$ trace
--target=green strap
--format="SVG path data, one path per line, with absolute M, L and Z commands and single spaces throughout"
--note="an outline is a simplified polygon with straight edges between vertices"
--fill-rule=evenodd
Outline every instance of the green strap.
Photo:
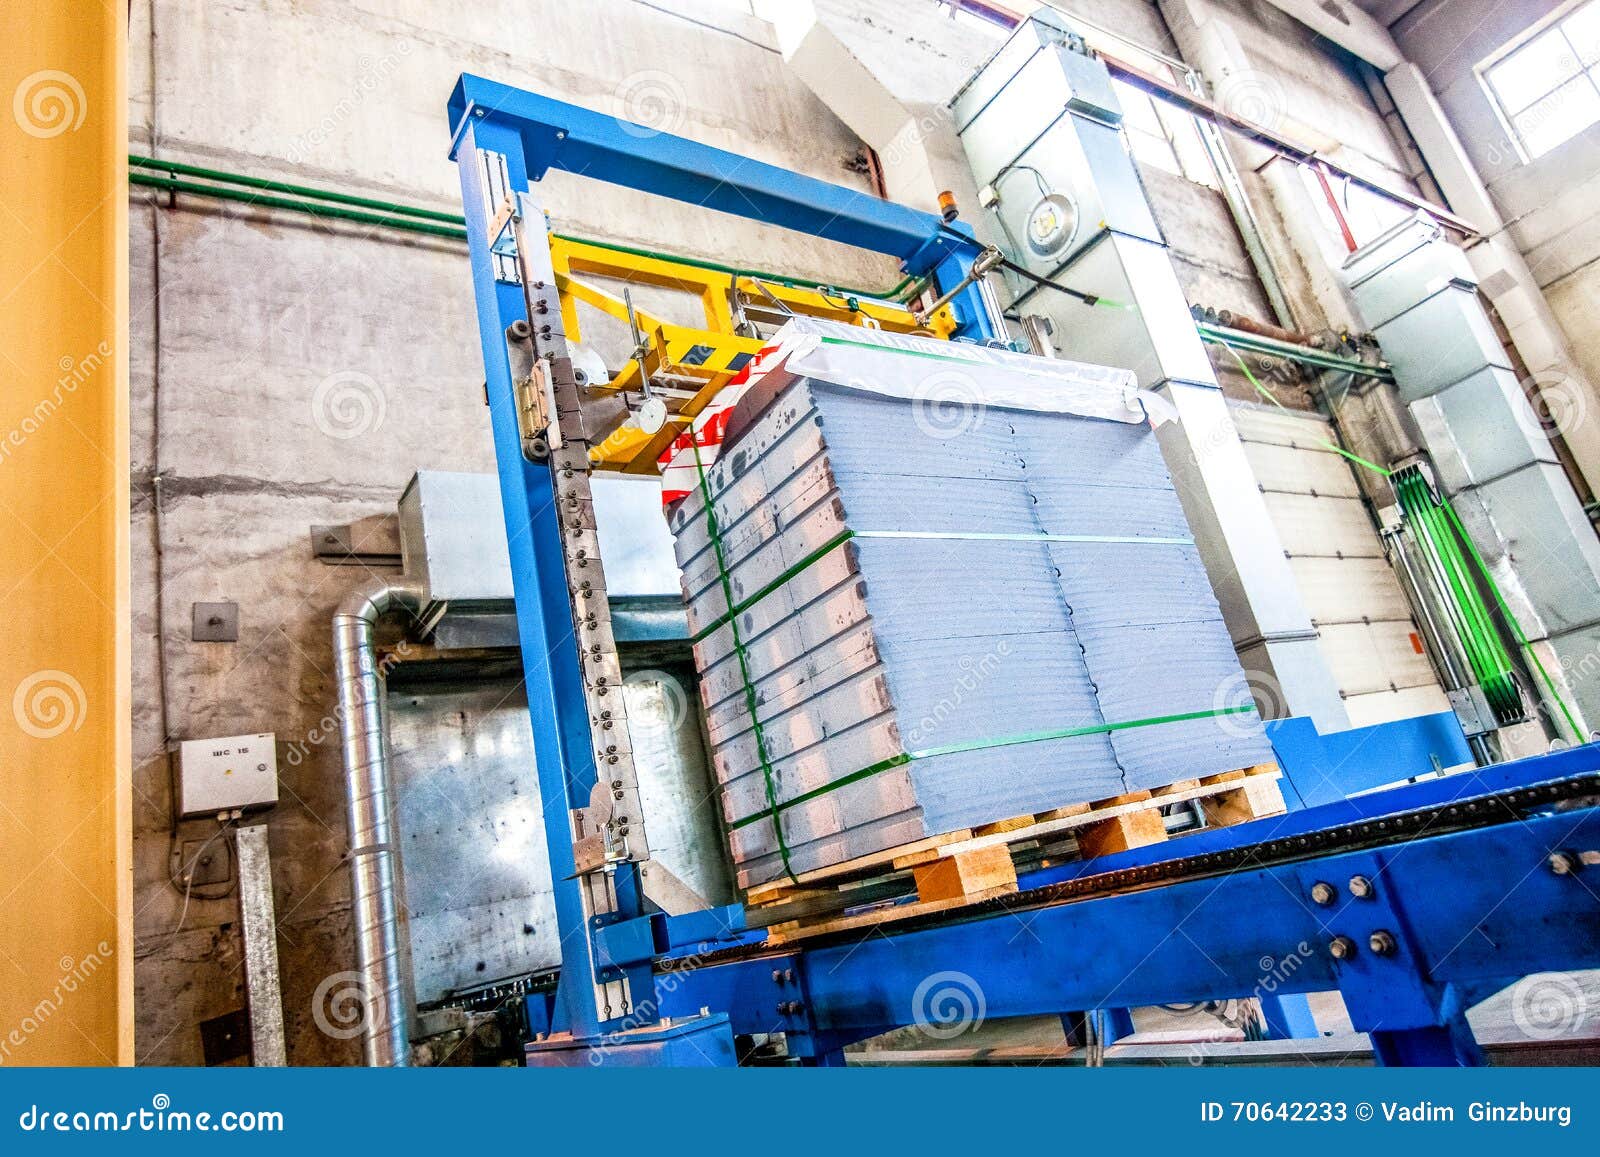
M 1257 708 L 1252 703 L 1241 706 L 1168 715 L 1114 723 L 1103 723 L 1025 733 L 994 739 L 942 745 L 896 755 L 872 764 L 775 805 L 769 796 L 769 806 L 731 823 L 730 830 L 736 830 L 771 816 L 776 830 L 780 826 L 776 819 L 783 810 L 806 803 L 834 791 L 919 759 L 1067 738 L 1110 733 L 1137 728 L 1254 712 Z
M 780 823 L 776 821 L 777 793 L 772 766 L 768 757 L 763 727 L 757 715 L 758 700 L 750 675 L 748 661 L 736 620 L 730 617 L 733 633 L 734 650 L 737 657 L 747 709 L 750 716 L 768 803 L 774 810 L 774 831 L 785 872 L 791 880 L 795 879 L 790 853 Z M 699 485 L 706 508 L 708 533 L 711 539 L 725 600 L 731 608 L 734 604 L 731 577 L 727 568 L 714 506 L 695 431 L 691 426 L 689 436 L 697 469 Z
M 1395 492 L 1442 587 L 1451 596 L 1446 605 L 1470 665 L 1493 709 L 1522 711 L 1521 695 L 1516 686 L 1510 657 L 1501 641 L 1458 545 L 1464 542 L 1471 560 L 1492 595 L 1505 623 L 1532 663 L 1579 744 L 1585 741 L 1572 711 L 1509 608 L 1486 563 L 1449 502 L 1436 499 L 1418 470 L 1390 471 L 1323 439 L 1317 443 L 1375 474 L 1394 480 Z M 1278 408 L 1295 414 L 1258 380 L 1238 352 L 1225 346 L 1255 390 Z

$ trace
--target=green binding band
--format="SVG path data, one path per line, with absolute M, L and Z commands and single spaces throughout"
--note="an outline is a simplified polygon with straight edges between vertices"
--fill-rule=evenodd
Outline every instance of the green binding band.
M 851 539 L 899 539 L 1016 542 L 1063 542 L 1109 544 L 1132 543 L 1193 546 L 1193 539 L 1180 537 L 1037 534 L 973 532 L 862 531 L 846 529 L 786 569 L 751 595 L 735 603 L 725 583 L 728 609 L 691 637 L 691 643 L 699 643 L 733 620 L 739 614 L 753 606 Z M 713 540 L 719 569 L 725 568 L 719 541 Z
M 1325 440 L 1317 439 L 1319 445 L 1376 474 L 1391 480 L 1403 511 L 1439 585 L 1451 621 L 1473 673 L 1498 719 L 1520 716 L 1523 709 L 1510 658 L 1467 566 L 1468 557 L 1490 592 L 1506 626 L 1529 658 L 1578 743 L 1585 741 L 1574 714 L 1510 610 L 1485 561 L 1450 503 L 1436 497 L 1418 470 L 1390 471 Z M 1294 413 L 1257 379 L 1238 352 L 1225 346 L 1255 390 L 1280 409 Z
M 1256 706 L 1252 703 L 1241 706 L 1175 714 L 1115 723 L 1106 723 L 1026 733 L 994 739 L 943 745 L 899 754 L 860 769 L 780 803 L 774 803 L 771 790 L 767 794 L 769 806 L 729 824 L 729 831 L 736 830 L 771 816 L 775 831 L 780 831 L 779 814 L 789 808 L 806 803 L 834 791 L 919 759 L 1060 739 L 1111 733 L 1130 729 L 1255 712 Z M 767 774 L 769 767 L 763 754 L 763 774 Z
M 775 817 L 778 804 L 773 770 L 767 752 L 763 727 L 757 715 L 758 700 L 749 672 L 748 658 L 736 622 L 730 617 L 735 653 L 737 657 L 747 708 L 750 716 L 767 799 Z M 706 507 L 708 533 L 710 537 L 726 602 L 732 607 L 733 599 L 731 579 L 725 560 L 714 505 L 699 449 L 697 433 L 691 427 L 689 434 L 697 469 L 699 484 Z M 775 819 L 773 827 L 785 872 L 791 880 L 795 879 L 790 853 L 780 824 Z

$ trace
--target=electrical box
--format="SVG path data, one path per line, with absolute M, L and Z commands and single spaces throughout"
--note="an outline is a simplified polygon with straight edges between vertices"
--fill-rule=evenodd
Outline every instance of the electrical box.
M 275 734 L 262 734 L 182 741 L 178 755 L 178 794 L 180 814 L 186 818 L 237 809 L 241 810 L 274 806 L 278 799 L 278 787 Z

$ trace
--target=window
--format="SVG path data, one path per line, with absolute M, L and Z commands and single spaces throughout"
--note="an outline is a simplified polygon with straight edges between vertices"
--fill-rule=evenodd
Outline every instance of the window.
M 1480 67 L 1479 73 L 1509 130 L 1528 161 L 1544 155 L 1600 120 L 1600 0 L 1590 0 Z

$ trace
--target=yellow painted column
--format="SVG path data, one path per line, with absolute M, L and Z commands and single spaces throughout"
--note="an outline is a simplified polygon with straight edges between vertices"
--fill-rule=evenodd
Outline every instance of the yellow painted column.
M 129 533 L 126 125 L 126 4 L 44 1 L 4 5 L 0 15 L 0 613 L 6 625 L 0 652 L 0 1065 L 133 1063 L 129 656 Z

